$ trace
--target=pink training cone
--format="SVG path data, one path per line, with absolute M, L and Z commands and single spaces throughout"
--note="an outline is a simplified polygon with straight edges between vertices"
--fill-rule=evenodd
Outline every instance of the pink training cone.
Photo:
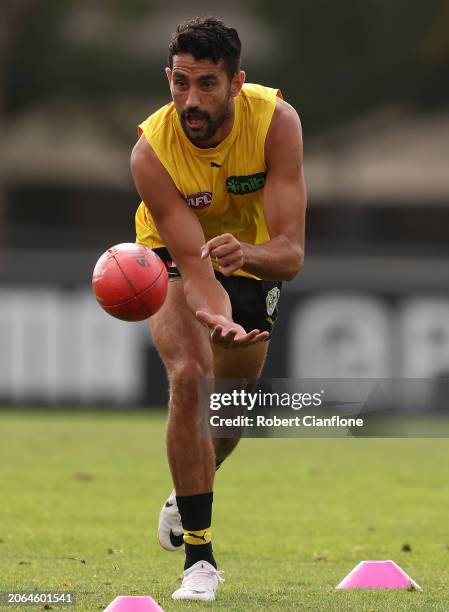
M 417 589 L 421 590 L 421 587 L 400 568 L 394 561 L 390 560 L 377 561 L 373 560 L 367 560 L 359 563 L 338 585 L 335 589 L 407 589 L 411 587 Z
M 118 596 L 108 605 L 104 612 L 163 612 L 162 608 L 149 596 Z

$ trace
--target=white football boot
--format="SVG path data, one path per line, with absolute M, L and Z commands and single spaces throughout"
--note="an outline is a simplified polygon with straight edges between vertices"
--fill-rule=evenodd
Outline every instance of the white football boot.
M 199 561 L 183 572 L 182 586 L 172 594 L 172 599 L 177 600 L 187 600 L 210 601 L 214 601 L 219 584 L 224 582 L 222 575 L 223 572 L 215 569 L 214 566 L 206 561 Z
M 162 508 L 159 516 L 158 531 L 158 539 L 162 548 L 169 551 L 177 551 L 183 549 L 183 529 L 179 512 L 176 500 L 176 493 L 174 489 Z

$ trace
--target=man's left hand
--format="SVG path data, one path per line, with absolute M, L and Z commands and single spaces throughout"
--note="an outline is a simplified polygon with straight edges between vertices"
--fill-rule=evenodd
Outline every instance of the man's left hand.
M 241 348 L 267 340 L 270 333 L 266 331 L 260 332 L 257 328 L 247 333 L 243 327 L 221 315 L 212 315 L 204 311 L 196 311 L 196 318 L 205 326 L 209 328 L 211 340 L 213 343 L 225 348 Z
M 201 251 L 201 258 L 204 259 L 210 256 L 216 259 L 219 265 L 220 272 L 225 276 L 229 276 L 237 270 L 243 267 L 244 263 L 244 253 L 242 245 L 233 235 L 227 233 L 218 236 L 210 240 L 203 245 Z

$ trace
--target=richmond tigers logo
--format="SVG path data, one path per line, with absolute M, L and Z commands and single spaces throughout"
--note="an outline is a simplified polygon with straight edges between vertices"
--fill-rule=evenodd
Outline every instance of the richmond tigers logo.
M 274 287 L 268 291 L 266 298 L 267 314 L 270 316 L 272 316 L 274 312 L 280 296 L 280 290 L 278 287 Z

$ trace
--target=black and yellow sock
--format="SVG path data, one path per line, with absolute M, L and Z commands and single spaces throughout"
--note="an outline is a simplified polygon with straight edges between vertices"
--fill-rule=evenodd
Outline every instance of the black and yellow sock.
M 184 530 L 184 537 L 186 558 L 184 568 L 187 569 L 199 561 L 202 560 L 209 562 L 216 568 L 211 541 L 211 524 L 213 493 L 208 493 L 200 494 L 189 496 L 177 496 L 176 499 Z

